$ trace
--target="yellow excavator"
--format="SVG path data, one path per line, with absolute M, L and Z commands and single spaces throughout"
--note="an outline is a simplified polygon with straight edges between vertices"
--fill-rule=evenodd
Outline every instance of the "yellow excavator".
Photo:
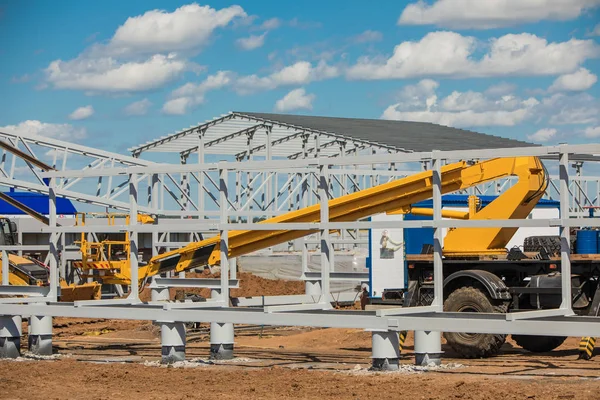
M 12 252 L 8 252 L 9 265 L 8 284 L 18 286 L 25 286 L 29 285 L 46 286 L 49 282 L 49 271 L 48 267 L 38 260 L 32 257 L 26 256 L 20 256 Z M 60 284 L 61 288 L 59 301 L 71 302 L 77 300 L 97 300 L 101 298 L 101 285 L 97 282 L 91 282 L 77 285 L 73 284 L 69 284 L 61 277 Z M 17 226 L 15 222 L 5 217 L 0 217 L 0 229 L 3 233 L 0 236 L 0 247 L 4 245 L 11 246 L 18 244 L 17 231 Z M 0 253 L 0 266 L 3 261 Z M 2 273 L 0 268 L 0 281 L 2 278 Z

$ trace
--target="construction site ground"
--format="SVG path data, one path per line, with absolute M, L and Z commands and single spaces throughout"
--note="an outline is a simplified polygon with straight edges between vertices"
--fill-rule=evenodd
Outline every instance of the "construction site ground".
M 402 353 L 400 372 L 370 372 L 371 336 L 369 332 L 353 329 L 320 329 L 305 327 L 284 327 L 236 326 L 235 360 L 214 362 L 209 360 L 209 324 L 203 324 L 189 330 L 186 351 L 187 361 L 169 367 L 160 365 L 160 331 L 148 321 L 105 320 L 54 318 L 54 337 L 55 355 L 45 359 L 36 359 L 24 353 L 21 359 L 0 361 L 0 399 L 58 399 L 69 398 L 114 399 L 136 398 L 153 399 L 238 399 L 242 398 L 277 399 L 283 398 L 366 399 L 391 398 L 440 399 L 600 399 L 600 354 L 590 361 L 578 360 L 578 338 L 569 338 L 554 352 L 534 355 L 521 349 L 509 338 L 498 356 L 486 359 L 465 360 L 458 358 L 449 346 L 443 345 L 444 356 L 442 368 L 414 368 L 413 337 L 409 334 Z M 264 280 L 243 273 L 240 297 L 258 288 L 268 295 L 299 293 L 303 290 L 303 283 Z M 24 348 L 27 342 L 26 337 L 22 341 Z

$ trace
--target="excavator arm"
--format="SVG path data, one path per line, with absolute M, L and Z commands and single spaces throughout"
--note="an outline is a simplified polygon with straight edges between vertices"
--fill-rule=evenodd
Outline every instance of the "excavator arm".
M 535 206 L 547 188 L 547 178 L 541 161 L 535 157 L 515 157 L 494 159 L 470 164 L 464 161 L 446 165 L 441 168 L 441 191 L 443 195 L 509 176 L 518 176 L 518 182 L 486 207 L 469 216 L 473 219 L 500 219 L 525 218 Z M 432 197 L 433 181 L 432 171 L 426 171 L 337 198 L 328 201 L 331 222 L 345 222 L 358 220 L 375 214 L 401 212 L 414 204 Z M 282 229 L 261 231 L 243 230 L 229 231 L 228 257 L 237 257 L 314 233 L 310 230 L 285 230 L 285 223 L 318 223 L 320 219 L 320 205 L 314 205 L 260 222 L 267 224 L 282 224 Z M 192 243 L 185 247 L 153 257 L 146 266 L 140 268 L 140 279 L 168 271 L 182 271 L 207 265 L 217 265 L 220 261 L 220 235 L 209 239 Z M 504 248 L 517 228 L 461 228 L 451 230 L 445 238 L 445 254 L 493 254 Z

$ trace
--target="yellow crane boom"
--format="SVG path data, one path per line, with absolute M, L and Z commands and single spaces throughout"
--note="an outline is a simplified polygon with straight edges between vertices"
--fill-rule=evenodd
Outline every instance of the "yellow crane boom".
M 479 211 L 474 203 L 468 215 L 468 219 L 502 219 L 525 218 L 535 206 L 546 190 L 547 180 L 543 165 L 537 157 L 514 157 L 492 159 L 472 164 L 462 161 L 441 167 L 441 194 L 450 193 L 509 176 L 519 177 L 518 182 L 491 203 Z M 328 201 L 330 221 L 337 222 L 355 221 L 379 213 L 410 212 L 410 205 L 432 197 L 433 183 L 432 171 L 425 171 L 400 179 Z M 220 235 L 193 244 L 153 257 L 139 272 L 140 279 L 171 270 L 178 272 L 206 265 L 214 265 L 220 263 Z M 518 228 L 460 228 L 450 230 L 445 239 L 444 255 L 448 256 L 482 254 L 495 254 L 506 251 L 505 247 Z M 281 229 L 264 231 L 236 230 L 229 232 L 228 257 L 236 257 L 308 235 L 314 231 Z M 320 221 L 320 205 L 315 205 L 259 222 L 266 224 L 284 223 L 316 223 Z M 124 284 L 130 276 L 126 272 L 122 277 Z M 464 219 L 465 214 L 455 215 Z

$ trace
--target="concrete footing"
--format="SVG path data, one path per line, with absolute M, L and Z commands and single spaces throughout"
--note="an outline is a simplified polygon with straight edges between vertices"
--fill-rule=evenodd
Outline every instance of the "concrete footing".
M 210 329 L 210 359 L 219 360 L 228 360 L 234 358 L 234 325 L 231 323 L 221 323 L 211 322 Z M 221 299 L 221 292 L 218 288 L 211 290 L 211 299 Z
M 161 328 L 161 363 L 165 364 L 169 364 L 180 361 L 185 361 L 186 332 L 185 323 L 181 322 L 157 321 Z
M 170 292 L 168 287 L 151 287 L 151 301 L 169 301 L 170 299 Z
M 233 359 L 234 355 L 234 327 L 232 323 L 216 323 L 212 322 L 210 330 L 210 359 L 223 360 Z
M 28 349 L 31 353 L 38 355 L 52 355 L 52 317 L 48 316 L 32 316 L 29 320 L 29 326 Z
M 22 330 L 21 323 L 22 325 L 22 320 L 21 316 L 0 316 L 0 358 L 16 358 L 20 356 L 20 349 Z
M 441 337 L 440 332 L 432 331 L 415 331 L 414 345 L 415 353 L 415 365 L 423 366 L 432 365 L 441 365 L 441 357 L 443 353 L 441 350 Z
M 382 371 L 395 371 L 399 369 L 399 361 L 400 353 L 398 332 L 392 331 L 372 331 L 372 369 Z
M 320 280 L 316 280 L 314 281 L 310 280 L 306 280 L 305 283 L 305 291 L 306 295 L 317 296 L 321 296 L 322 293 L 321 282 Z

